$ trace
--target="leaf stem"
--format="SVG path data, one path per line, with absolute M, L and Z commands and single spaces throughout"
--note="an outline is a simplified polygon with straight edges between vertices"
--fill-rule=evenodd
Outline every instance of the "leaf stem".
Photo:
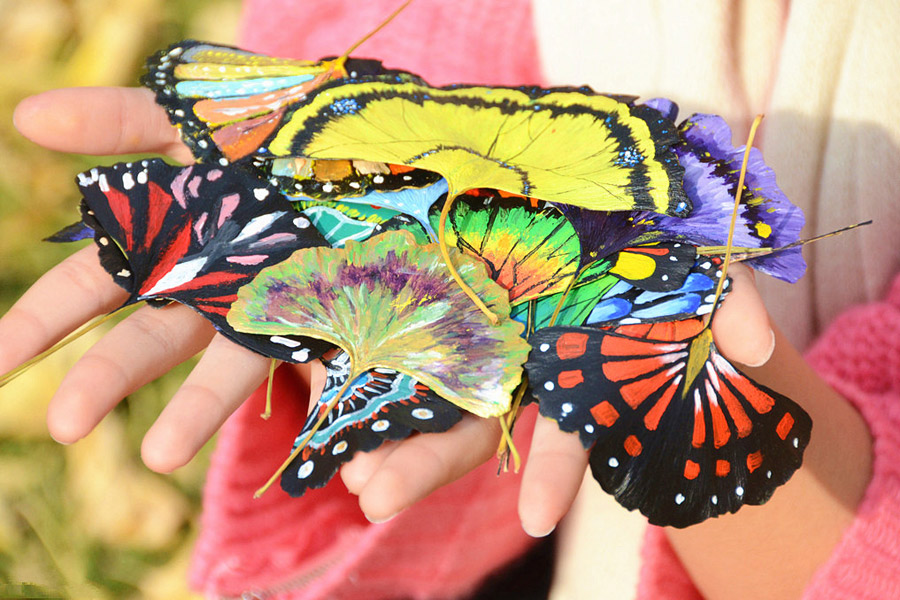
M 306 447 L 308 443 L 328 417 L 330 413 L 346 392 L 352 382 L 356 380 L 360 374 L 351 369 L 346 381 L 334 398 L 330 401 L 321 412 L 321 415 L 313 427 L 282 464 L 269 479 L 269 480 L 254 493 L 254 498 L 259 498 L 268 489 L 290 464 Z
M 271 409 L 272 405 L 272 395 L 274 379 L 274 374 L 277 363 L 277 359 L 271 358 L 267 380 L 266 401 L 264 412 L 259 415 L 262 419 L 267 420 L 271 417 L 272 411 Z
M 1 376 L 0 377 L 0 387 L 4 386 L 29 369 L 51 355 L 113 318 L 119 315 L 128 309 L 135 308 L 144 302 L 123 306 L 114 311 L 96 318 L 70 334 L 49 348 Z
M 763 118 L 763 114 L 758 114 L 751 125 L 744 151 L 740 174 L 735 194 L 734 207 L 732 213 L 721 272 L 714 296 L 712 307 L 707 324 L 711 324 L 713 316 L 716 311 L 727 277 L 728 268 L 731 261 L 735 228 L 745 181 L 750 152 L 756 132 Z
M 497 325 L 499 322 L 499 317 L 494 313 L 487 306 L 478 296 L 470 286 L 463 281 L 451 259 L 446 241 L 446 222 L 452 205 L 458 194 L 451 189 L 449 189 L 441 212 L 438 231 L 439 247 L 442 256 L 452 277 L 463 291 L 485 315 L 492 325 Z

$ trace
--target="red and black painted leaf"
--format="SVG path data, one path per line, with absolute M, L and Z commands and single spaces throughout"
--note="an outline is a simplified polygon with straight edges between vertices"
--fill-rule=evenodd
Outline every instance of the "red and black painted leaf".
M 709 330 L 697 319 L 655 324 L 624 326 L 609 330 L 570 327 L 546 328 L 536 332 L 529 338 L 534 350 L 525 366 L 542 414 L 557 421 L 562 430 L 578 432 L 585 447 L 590 449 L 591 469 L 601 486 L 626 508 L 639 510 L 655 525 L 685 527 L 740 508 L 743 504 L 761 504 L 799 468 L 811 431 L 811 418 L 792 400 L 755 382 L 736 370 L 716 349 Z
M 283 261 L 296 250 L 328 244 L 306 217 L 299 215 L 272 185 L 239 171 L 203 165 L 176 168 L 156 159 L 96 168 L 79 175 L 78 182 L 83 195 L 82 214 L 84 223 L 93 230 L 103 266 L 130 295 L 125 305 L 141 301 L 158 302 L 171 300 L 187 305 L 206 317 L 223 335 L 263 355 L 300 363 L 319 356 L 331 346 L 318 340 L 286 336 L 260 336 L 235 332 L 224 318 L 240 287 L 254 278 L 261 268 Z

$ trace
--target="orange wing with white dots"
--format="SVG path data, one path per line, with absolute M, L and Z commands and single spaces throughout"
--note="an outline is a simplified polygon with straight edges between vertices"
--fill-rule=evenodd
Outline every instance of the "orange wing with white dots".
M 539 399 L 541 414 L 557 421 L 564 431 L 577 431 L 590 454 L 591 472 L 605 490 L 627 508 L 640 510 L 655 525 L 685 527 L 740 508 L 743 504 L 763 504 L 778 486 L 786 482 L 799 467 L 810 436 L 812 421 L 803 409 L 787 397 L 758 384 L 739 372 L 716 350 L 710 331 L 697 319 L 648 325 L 630 325 L 609 329 L 563 327 L 540 329 L 529 338 L 533 350 L 526 366 L 534 395 Z

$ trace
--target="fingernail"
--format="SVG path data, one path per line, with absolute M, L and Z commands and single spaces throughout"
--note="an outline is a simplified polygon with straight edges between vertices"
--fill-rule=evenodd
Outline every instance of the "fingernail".
M 57 443 L 66 446 L 71 444 L 73 442 L 68 442 L 62 441 L 56 438 L 52 433 L 48 431 L 49 434 L 52 439 Z
M 770 342 L 765 352 L 761 355 L 761 359 L 757 361 L 744 363 L 749 367 L 758 367 L 762 366 L 767 363 L 772 356 L 774 352 L 775 348 L 775 335 L 773 330 L 770 330 Z
M 381 519 L 369 516 L 368 514 L 364 513 L 364 515 L 369 522 L 373 524 L 381 524 L 389 521 L 395 518 L 399 514 L 399 510 L 398 512 L 391 514 L 388 516 Z
M 551 534 L 555 529 L 556 525 L 553 525 L 548 529 L 543 530 L 539 529 L 533 529 L 523 522 L 522 527 L 526 534 L 532 537 L 537 538 L 542 538 L 547 536 Z

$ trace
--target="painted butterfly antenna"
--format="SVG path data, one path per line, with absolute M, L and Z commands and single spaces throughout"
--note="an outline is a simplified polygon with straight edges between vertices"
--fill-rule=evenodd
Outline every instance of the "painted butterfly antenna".
M 320 409 L 320 417 L 306 436 L 299 442 L 297 446 L 283 463 L 263 485 L 254 494 L 254 498 L 258 498 L 268 490 L 268 489 L 290 464 L 306 447 L 312 438 L 326 420 L 333 409 L 346 392 L 352 382 L 358 378 L 359 374 L 351 370 L 345 383 L 331 401 L 322 409 Z
M 145 303 L 141 302 L 121 307 L 114 311 L 96 318 L 92 321 L 84 325 L 49 348 L 15 368 L 0 376 L 0 387 L 4 386 L 49 356 L 80 338 L 91 331 L 110 320 L 124 313 L 129 309 L 133 309 Z

